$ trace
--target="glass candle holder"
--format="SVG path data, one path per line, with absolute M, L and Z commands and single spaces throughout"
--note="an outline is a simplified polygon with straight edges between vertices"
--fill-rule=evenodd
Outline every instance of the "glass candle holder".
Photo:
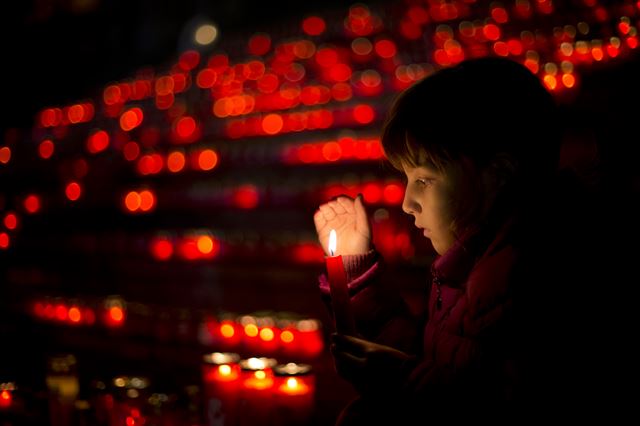
M 203 356 L 202 374 L 204 389 L 204 415 L 207 420 L 207 425 L 233 425 L 237 424 L 237 419 L 239 400 L 241 388 L 241 370 L 239 365 L 240 355 L 230 352 L 214 352 Z
M 253 357 L 246 359 L 240 361 L 242 385 L 241 390 L 239 425 L 244 426 L 259 426 L 271 424 L 273 386 L 274 384 L 273 367 L 277 365 L 277 361 L 273 358 L 268 358 L 264 357 L 258 358 Z
M 274 367 L 274 424 L 286 426 L 299 426 L 311 424 L 315 403 L 315 377 L 312 373 L 312 367 L 308 364 L 292 363 L 280 364 Z

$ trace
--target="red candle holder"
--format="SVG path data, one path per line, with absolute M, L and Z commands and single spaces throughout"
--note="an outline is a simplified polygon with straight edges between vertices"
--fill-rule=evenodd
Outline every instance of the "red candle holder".
M 272 410 L 272 399 L 274 382 L 273 367 L 277 365 L 277 361 L 273 358 L 268 358 L 264 357 L 258 358 L 254 358 L 240 360 L 242 385 L 241 390 L 239 425 L 244 426 L 255 426 L 270 425 Z
M 214 352 L 203 356 L 203 364 L 202 368 L 205 398 L 204 409 L 204 415 L 207 420 L 207 424 L 237 425 L 238 409 L 241 387 L 241 374 L 239 362 L 240 358 L 238 354 L 234 353 L 230 353 Z
M 312 372 L 311 366 L 307 364 L 291 363 L 277 365 L 274 369 L 274 385 L 275 389 L 274 394 L 275 405 L 274 414 L 274 424 L 285 426 L 301 426 L 311 424 L 315 402 L 315 378 Z
M 16 388 L 14 382 L 5 382 L 0 384 L 0 410 L 6 410 L 10 409 L 13 403 L 14 394 L 13 394 Z

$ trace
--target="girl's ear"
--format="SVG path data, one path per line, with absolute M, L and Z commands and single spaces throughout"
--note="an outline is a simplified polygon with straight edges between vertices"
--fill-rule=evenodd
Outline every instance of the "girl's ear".
M 514 179 L 518 169 L 518 162 L 511 154 L 505 153 L 496 153 L 483 172 L 483 182 L 487 191 L 492 192 L 499 192 L 506 185 Z

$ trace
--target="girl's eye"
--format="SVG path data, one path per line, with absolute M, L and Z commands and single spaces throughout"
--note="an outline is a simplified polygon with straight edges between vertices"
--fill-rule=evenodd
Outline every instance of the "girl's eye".
M 423 186 L 428 186 L 432 181 L 429 179 L 417 179 L 416 182 L 418 185 Z

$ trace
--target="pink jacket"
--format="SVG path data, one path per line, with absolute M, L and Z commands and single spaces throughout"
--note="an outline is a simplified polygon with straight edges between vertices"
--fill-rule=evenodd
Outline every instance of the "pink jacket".
M 518 342 L 514 333 L 513 299 L 519 254 L 513 230 L 512 221 L 502 225 L 497 232 L 479 232 L 469 233 L 432 264 L 428 305 L 428 311 L 419 318 L 414 317 L 398 291 L 388 281 L 379 279 L 384 265 L 375 250 L 363 256 L 344 256 L 352 305 L 358 330 L 364 338 L 399 349 L 415 356 L 403 371 L 401 388 L 393 391 L 401 393 L 403 401 L 414 401 L 413 407 L 424 403 L 440 407 L 462 404 L 466 406 L 470 404 L 489 410 L 497 406 L 503 407 L 512 400 L 517 373 L 515 358 Z M 320 288 L 329 302 L 329 288 L 326 276 L 320 276 Z

